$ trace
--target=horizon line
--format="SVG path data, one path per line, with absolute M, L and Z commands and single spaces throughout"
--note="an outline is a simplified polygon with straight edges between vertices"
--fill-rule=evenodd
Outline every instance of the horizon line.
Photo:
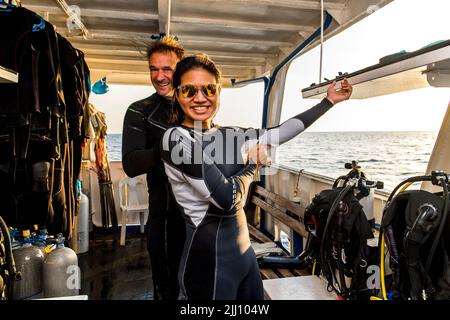
M 432 130 L 369 130 L 365 131 L 355 130 L 351 130 L 345 131 L 347 130 L 331 131 L 307 131 L 307 130 L 303 132 L 298 135 L 305 133 L 342 133 L 340 132 L 349 133 L 358 133 L 377 132 L 386 132 L 384 133 L 391 132 L 397 132 L 395 133 L 402 132 L 421 132 L 434 133 L 438 134 L 439 130 L 434 131 Z M 110 132 L 106 134 L 124 134 L 121 132 Z

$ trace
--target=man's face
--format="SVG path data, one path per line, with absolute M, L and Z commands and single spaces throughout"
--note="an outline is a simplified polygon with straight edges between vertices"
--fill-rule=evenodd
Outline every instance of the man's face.
M 169 98 L 173 96 L 172 79 L 173 73 L 178 60 L 177 55 L 173 52 L 155 52 L 150 56 L 149 60 L 149 64 L 151 81 L 156 90 L 159 95 Z

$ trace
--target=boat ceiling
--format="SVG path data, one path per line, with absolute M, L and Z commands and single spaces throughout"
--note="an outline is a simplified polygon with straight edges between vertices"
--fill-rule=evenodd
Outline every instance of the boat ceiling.
M 205 51 L 220 66 L 224 76 L 224 86 L 230 86 L 230 79 L 245 80 L 267 74 L 293 50 L 319 28 L 321 19 L 320 0 L 145 0 L 21 0 L 22 6 L 36 12 L 54 25 L 59 33 L 64 36 L 77 48 L 84 51 L 93 82 L 106 75 L 109 83 L 140 84 L 150 84 L 145 47 L 153 41 L 151 36 L 162 33 L 176 35 L 189 54 Z M 345 29 L 391 1 L 392 0 L 324 0 L 324 8 L 334 17 L 333 22 L 326 34 L 325 39 Z M 85 28 L 83 32 L 75 29 L 69 30 L 67 25 L 68 15 L 63 9 L 66 5 L 80 7 L 80 19 Z M 318 44 L 317 40 L 307 50 Z

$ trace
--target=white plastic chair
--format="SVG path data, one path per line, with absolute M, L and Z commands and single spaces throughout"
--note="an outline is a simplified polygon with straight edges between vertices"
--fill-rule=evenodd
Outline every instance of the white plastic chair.
M 148 201 L 148 195 L 145 180 L 145 175 L 132 178 L 126 177 L 120 180 L 119 185 L 120 206 L 122 213 L 122 217 L 120 241 L 120 246 L 125 246 L 126 229 L 128 216 L 129 213 L 139 213 L 140 217 L 140 232 L 144 234 L 144 216 L 148 211 L 149 204 Z

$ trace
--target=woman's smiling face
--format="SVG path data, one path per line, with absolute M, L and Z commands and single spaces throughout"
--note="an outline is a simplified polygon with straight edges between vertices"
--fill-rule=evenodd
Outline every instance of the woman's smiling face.
M 188 71 L 181 76 L 181 82 L 176 91 L 176 97 L 184 113 L 184 120 L 183 124 L 193 128 L 195 121 L 201 121 L 203 127 L 210 128 L 211 122 L 218 110 L 220 99 L 220 85 L 217 83 L 214 75 L 208 71 L 202 68 L 196 68 Z

